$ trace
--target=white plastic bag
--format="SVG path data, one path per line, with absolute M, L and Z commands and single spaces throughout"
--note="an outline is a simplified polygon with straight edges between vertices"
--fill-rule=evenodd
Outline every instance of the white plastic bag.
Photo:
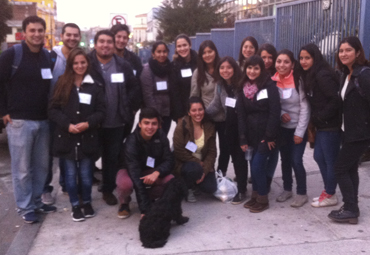
M 219 199 L 223 202 L 228 202 L 232 200 L 234 198 L 238 191 L 237 187 L 233 181 L 228 178 L 224 177 L 220 169 L 216 173 L 217 189 L 215 193 L 214 194 L 215 197 Z

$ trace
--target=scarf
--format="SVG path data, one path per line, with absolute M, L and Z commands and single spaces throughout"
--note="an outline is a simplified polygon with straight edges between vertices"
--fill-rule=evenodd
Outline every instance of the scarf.
M 149 66 L 154 75 L 160 78 L 163 78 L 169 75 L 171 71 L 170 61 L 167 58 L 164 64 L 161 64 L 156 60 L 151 57 L 149 60 Z
M 278 72 L 276 72 L 274 76 L 271 77 L 272 80 L 277 82 L 277 87 L 282 88 L 280 89 L 295 88 L 294 76 L 293 75 L 293 70 L 292 70 L 289 75 L 285 77 L 282 79 L 280 79 L 280 76 Z
M 248 81 L 249 82 L 246 82 L 243 88 L 243 90 L 245 97 L 251 100 L 253 100 L 254 95 L 257 93 L 258 89 L 257 85 L 256 84 L 252 84 Z

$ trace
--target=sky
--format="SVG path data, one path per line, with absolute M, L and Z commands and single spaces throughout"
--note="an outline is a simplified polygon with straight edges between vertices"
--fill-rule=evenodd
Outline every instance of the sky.
M 57 4 L 57 21 L 72 22 L 78 24 L 82 29 L 96 26 L 105 27 L 109 27 L 110 21 L 110 13 L 126 13 L 128 17 L 127 23 L 132 26 L 134 25 L 134 19 L 135 15 L 148 13 L 151 8 L 159 6 L 162 1 L 160 0 L 84 0 L 56 0 Z

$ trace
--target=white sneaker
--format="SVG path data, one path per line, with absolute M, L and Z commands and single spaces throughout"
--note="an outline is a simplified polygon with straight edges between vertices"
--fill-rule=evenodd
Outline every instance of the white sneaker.
M 327 194 L 325 190 L 323 190 L 319 197 L 315 197 L 311 200 L 314 202 L 319 201 L 320 197 L 322 196 L 326 196 L 326 194 Z
M 338 204 L 338 200 L 336 194 L 332 195 L 330 195 L 325 192 L 325 196 L 320 196 L 319 200 L 312 203 L 311 202 L 311 206 L 316 207 L 322 207 L 333 206 Z
M 188 191 L 187 202 L 193 203 L 197 202 L 196 197 L 195 199 L 194 193 L 192 189 L 189 189 Z

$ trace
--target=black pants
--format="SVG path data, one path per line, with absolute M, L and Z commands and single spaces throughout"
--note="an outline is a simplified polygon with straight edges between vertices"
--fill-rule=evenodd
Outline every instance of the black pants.
M 103 184 L 102 188 L 102 192 L 111 193 L 113 192 L 116 186 L 116 175 L 118 171 L 118 167 L 119 156 L 123 146 L 124 134 L 124 127 L 110 128 L 102 128 L 100 133 L 101 137 L 102 145 L 102 180 Z
M 246 186 L 247 186 L 248 172 L 248 161 L 245 160 L 245 154 L 240 147 L 238 142 L 238 138 L 236 136 L 236 139 L 230 139 L 228 145 L 232 160 L 234 167 L 236 178 L 238 190 L 241 193 L 245 193 L 247 189 Z
M 334 167 L 335 176 L 342 194 L 343 198 L 344 206 L 345 210 L 353 211 L 354 212 L 358 211 L 358 196 L 359 182 L 358 167 L 359 161 L 361 156 L 370 145 L 370 140 L 363 141 L 359 141 L 347 143 L 344 143 L 340 151 L 335 164 Z
M 226 126 L 226 122 L 215 122 L 215 127 L 218 135 L 219 141 L 219 150 L 220 152 L 218 161 L 218 165 L 217 169 L 220 169 L 225 176 L 227 169 L 230 157 L 230 153 L 228 143 L 228 138 L 225 133 Z
M 196 185 L 196 181 L 200 179 L 202 176 L 203 172 L 204 172 L 202 167 L 199 163 L 195 162 L 188 162 L 184 163 L 181 169 L 181 174 L 185 181 L 189 189 L 195 187 Z M 214 172 L 209 172 L 205 177 L 203 181 L 197 185 L 200 189 L 202 192 L 213 194 L 217 189 L 217 184 L 215 174 Z
M 171 127 L 172 121 L 171 117 L 167 116 L 163 116 L 162 119 L 162 129 L 167 135 Z

